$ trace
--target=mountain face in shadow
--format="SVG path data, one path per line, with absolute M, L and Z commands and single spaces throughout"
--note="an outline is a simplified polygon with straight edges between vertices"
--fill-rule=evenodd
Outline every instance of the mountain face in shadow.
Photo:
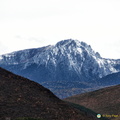
M 120 84 L 120 72 L 116 73 L 114 73 L 106 76 L 98 80 L 97 81 L 98 85 L 103 86 L 111 86 L 115 85 Z
M 45 88 L 39 84 L 22 77 L 14 74 L 1 68 L 0 69 L 0 120 L 6 120 L 5 118 L 9 117 L 12 119 L 23 117 L 40 118 L 43 120 L 98 120 L 92 115 L 90 115 L 90 114 L 83 111 L 78 110 L 74 108 L 67 103 L 63 101 L 58 98 L 49 90 Z
M 120 90 L 120 85 L 116 85 L 116 86 L 107 87 L 102 89 L 91 92 L 81 94 L 70 97 L 65 99 L 65 101 L 67 101 L 81 105 L 85 106 L 85 107 L 90 109 L 94 111 L 103 115 L 118 115 L 119 117 L 119 118 L 114 116 L 105 116 L 109 118 L 109 119 L 113 119 L 116 120 L 120 119 L 120 93 L 119 94 Z
M 0 66 L 14 73 L 32 80 L 40 84 L 49 89 L 56 95 L 60 98 L 64 98 L 76 94 L 93 90 L 103 87 L 101 86 L 97 85 L 92 82 L 93 81 L 103 77 L 110 74 L 120 71 L 120 60 L 106 59 L 102 58 L 99 53 L 94 51 L 91 47 L 91 46 L 86 44 L 85 42 L 81 42 L 77 40 L 67 39 L 69 40 L 64 40 L 59 42 L 55 45 L 38 48 L 34 49 L 30 49 L 18 51 L 9 54 L 1 55 L 0 58 Z

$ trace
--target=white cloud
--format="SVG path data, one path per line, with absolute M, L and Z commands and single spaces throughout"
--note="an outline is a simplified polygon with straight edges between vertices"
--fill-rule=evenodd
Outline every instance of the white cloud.
M 8 47 L 10 51 L 11 50 L 16 50 L 26 48 L 42 46 L 43 45 L 54 44 L 58 41 L 69 38 L 78 39 L 81 41 L 85 41 L 89 44 L 104 57 L 116 58 L 120 58 L 120 55 L 118 54 L 120 43 L 119 44 L 120 38 L 120 15 L 119 17 L 120 9 L 120 0 L 100 0 L 102 1 L 96 0 L 43 0 L 22 0 L 18 1 L 14 0 L 1 0 L 0 3 L 0 41 L 3 45 Z M 16 38 L 15 36 L 21 36 Z
M 9 51 L 7 47 L 4 45 L 2 45 L 4 44 L 0 42 L 0 55 L 4 53 L 8 53 L 6 52 Z

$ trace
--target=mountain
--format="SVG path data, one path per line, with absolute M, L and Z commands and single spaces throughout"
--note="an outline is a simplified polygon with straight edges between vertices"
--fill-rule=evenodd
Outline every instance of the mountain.
M 77 40 L 67 39 L 69 40 L 64 40 L 59 42 L 55 45 L 50 45 L 45 47 L 33 49 L 29 49 L 18 51 L 3 55 L 0 56 L 0 66 L 14 73 L 25 77 L 39 83 L 48 88 L 56 95 L 61 98 L 64 98 L 76 94 L 93 90 L 101 88 L 102 86 L 97 85 L 94 81 L 107 75 L 118 72 L 120 71 L 120 60 L 108 59 L 102 58 L 98 52 L 94 52 L 94 51 L 89 44 L 88 46 L 85 42 L 81 42 Z
M 102 89 L 91 92 L 81 94 L 70 97 L 65 99 L 65 101 L 67 101 L 81 105 L 85 106 L 85 107 L 90 109 L 94 111 L 103 115 L 104 115 L 110 119 L 114 119 L 116 120 L 120 119 L 120 95 L 119 93 L 120 89 L 120 85 L 116 85 L 116 86 L 107 87 Z
M 99 79 L 98 81 L 97 79 L 97 84 L 101 86 L 111 86 L 115 85 L 120 84 L 120 72 L 116 73 L 110 74 L 104 77 Z
M 76 109 L 69 104 L 63 101 L 58 98 L 49 90 L 45 88 L 41 85 L 32 81 L 22 77 L 14 74 L 1 68 L 0 69 L 0 120 L 6 120 L 9 118 L 13 120 L 13 119 L 25 117 L 36 118 L 42 118 L 38 120 L 97 120 L 97 118 L 91 114 L 85 112 L 81 110 Z

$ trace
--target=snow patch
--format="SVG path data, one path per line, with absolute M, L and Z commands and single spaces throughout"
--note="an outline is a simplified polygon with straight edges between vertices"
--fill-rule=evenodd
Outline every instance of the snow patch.
M 81 55 L 82 51 L 81 48 L 77 48 L 77 50 Z
M 4 57 L 0 56 L 0 60 L 4 59 L 2 58 Z

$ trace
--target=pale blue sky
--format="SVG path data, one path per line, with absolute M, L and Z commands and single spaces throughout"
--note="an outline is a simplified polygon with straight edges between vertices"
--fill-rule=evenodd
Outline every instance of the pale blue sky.
M 120 0 L 0 0 L 0 54 L 11 52 L 17 50 L 36 47 L 39 47 L 50 44 L 54 44 L 59 41 L 62 40 L 71 38 L 80 40 L 85 42 L 91 45 L 94 50 L 99 52 L 102 57 L 109 58 L 120 58 L 120 6 Z

